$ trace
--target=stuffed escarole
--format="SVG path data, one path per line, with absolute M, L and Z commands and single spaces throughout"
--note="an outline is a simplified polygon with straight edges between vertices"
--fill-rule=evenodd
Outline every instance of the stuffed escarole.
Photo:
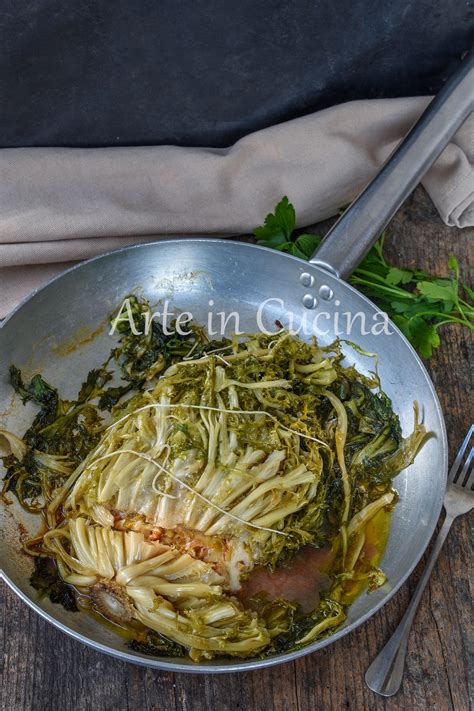
M 363 589 L 372 590 L 386 582 L 378 565 L 387 535 L 390 512 L 398 499 L 391 479 L 412 462 L 426 434 L 415 408 L 414 431 L 404 439 L 389 400 L 380 389 L 376 374 L 369 378 L 344 365 L 340 342 L 324 348 L 283 331 L 271 336 L 259 334 L 211 343 L 197 327 L 190 336 L 166 336 L 155 321 L 147 343 L 126 328 L 107 362 L 89 374 L 76 402 L 64 401 L 39 375 L 26 385 L 16 367 L 11 370 L 12 383 L 24 402 L 31 400 L 41 408 L 23 439 L 1 430 L 5 471 L 3 498 L 12 492 L 28 510 L 42 513 L 46 524 L 44 534 L 24 545 L 37 562 L 31 583 L 54 601 L 94 613 L 125 634 L 128 644 L 140 652 L 165 656 L 189 656 L 196 661 L 222 656 L 248 657 L 295 649 L 334 631 L 345 619 L 347 607 Z M 132 297 L 136 317 L 144 318 L 148 305 Z M 115 367 L 123 377 L 120 386 L 107 386 Z

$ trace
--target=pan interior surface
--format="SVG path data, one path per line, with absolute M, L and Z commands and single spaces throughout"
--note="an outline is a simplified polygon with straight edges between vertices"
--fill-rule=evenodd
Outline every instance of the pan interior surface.
M 313 332 L 322 346 L 334 341 L 336 325 L 344 327 L 347 312 L 356 317 L 350 339 L 380 358 L 378 367 L 383 389 L 391 399 L 405 435 L 413 425 L 413 400 L 419 401 L 426 429 L 432 433 L 413 463 L 393 481 L 400 498 L 394 510 L 389 541 L 381 564 L 389 583 L 371 594 L 362 594 L 349 609 L 347 620 L 336 633 L 299 651 L 261 660 L 215 660 L 197 665 L 187 660 L 156 659 L 127 651 L 123 639 L 85 614 L 68 612 L 46 599 L 39 599 L 28 581 L 32 566 L 30 558 L 21 551 L 21 541 L 39 530 L 39 517 L 26 514 L 16 503 L 1 507 L 3 543 L 0 563 L 4 578 L 29 605 L 66 632 L 100 650 L 136 663 L 182 671 L 222 672 L 254 668 L 292 659 L 330 644 L 366 620 L 395 592 L 412 570 L 428 544 L 439 515 L 446 482 L 447 460 L 446 435 L 440 405 L 423 365 L 405 339 L 391 327 L 392 334 L 380 333 L 376 307 L 347 284 L 293 257 L 243 243 L 189 238 L 128 248 L 85 262 L 54 280 L 19 307 L 0 329 L 0 420 L 0 427 L 21 436 L 31 421 L 35 409 L 13 397 L 8 378 L 8 367 L 12 362 L 30 376 L 40 371 L 66 398 L 75 396 L 87 372 L 105 359 L 116 339 L 108 334 L 108 315 L 117 311 L 125 296 L 132 292 L 146 296 L 155 311 L 162 312 L 167 301 L 169 310 L 191 312 L 194 321 L 220 333 L 221 312 L 227 320 L 227 333 L 236 330 L 236 314 L 240 331 L 275 330 L 275 320 L 287 327 L 302 328 L 302 338 Z M 345 344 L 343 350 L 361 373 L 367 373 L 375 367 L 372 360 Z M 365 335 L 360 334 L 360 324 L 365 320 Z

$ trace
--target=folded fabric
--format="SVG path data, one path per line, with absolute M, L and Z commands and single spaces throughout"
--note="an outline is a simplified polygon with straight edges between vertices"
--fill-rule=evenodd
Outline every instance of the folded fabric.
M 227 149 L 166 146 L 94 148 L 25 148 L 0 150 L 0 317 L 5 315 L 21 298 L 64 267 L 64 262 L 81 260 L 126 245 L 156 240 L 161 236 L 188 235 L 228 235 L 251 231 L 284 194 L 295 204 L 299 227 L 333 215 L 339 207 L 350 201 L 365 186 L 431 100 L 427 97 L 350 102 L 250 134 Z M 445 223 L 462 227 L 474 224 L 474 122 L 471 116 L 422 181 Z

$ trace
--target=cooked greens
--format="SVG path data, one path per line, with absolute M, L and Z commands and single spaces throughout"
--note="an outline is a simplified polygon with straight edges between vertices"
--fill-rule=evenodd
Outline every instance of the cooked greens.
M 42 537 L 26 545 L 38 562 L 31 582 L 40 592 L 72 609 L 71 599 L 129 631 L 133 638 L 128 644 L 137 651 L 165 656 L 189 655 L 195 661 L 220 656 L 266 655 L 299 647 L 334 631 L 345 620 L 347 606 L 362 588 L 374 589 L 386 581 L 377 565 L 383 545 L 374 553 L 374 524 L 397 503 L 391 479 L 414 458 L 426 434 L 415 409 L 414 432 L 404 440 L 389 399 L 380 389 L 377 377 L 368 378 L 345 364 L 340 342 L 321 349 L 314 339 L 308 344 L 283 331 L 271 335 L 255 334 L 211 343 L 196 326 L 189 336 L 167 335 L 157 322 L 144 337 L 122 326 L 120 341 L 105 364 L 89 373 L 75 402 L 64 401 L 38 374 L 26 385 L 19 370 L 11 366 L 11 382 L 23 402 L 32 401 L 41 408 L 22 440 L 4 431 L 0 435 L 7 447 L 3 496 L 11 491 L 28 510 L 41 511 L 48 527 Z M 308 565 L 308 574 L 321 581 L 309 613 L 300 602 L 304 592 L 284 587 L 296 558 L 305 554 L 305 545 L 322 553 L 320 570 Z M 134 316 L 142 326 L 150 307 L 141 299 L 129 297 Z M 245 596 L 247 582 L 265 579 L 257 595 Z M 122 377 L 122 384 L 110 388 L 114 363 Z

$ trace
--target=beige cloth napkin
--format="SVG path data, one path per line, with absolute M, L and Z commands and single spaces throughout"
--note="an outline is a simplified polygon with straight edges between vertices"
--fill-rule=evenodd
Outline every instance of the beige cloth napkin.
M 364 187 L 429 102 L 427 97 L 350 102 L 250 134 L 228 149 L 188 148 L 169 146 L 86 149 L 48 148 L 3 149 L 0 153 L 0 318 L 6 314 L 27 294 L 65 267 L 65 263 L 80 260 L 123 246 L 178 234 L 232 234 L 251 231 L 283 195 L 288 195 L 296 209 L 299 227 L 333 215 Z M 422 181 L 446 224 L 465 226 L 474 224 L 474 124 L 472 115 Z

